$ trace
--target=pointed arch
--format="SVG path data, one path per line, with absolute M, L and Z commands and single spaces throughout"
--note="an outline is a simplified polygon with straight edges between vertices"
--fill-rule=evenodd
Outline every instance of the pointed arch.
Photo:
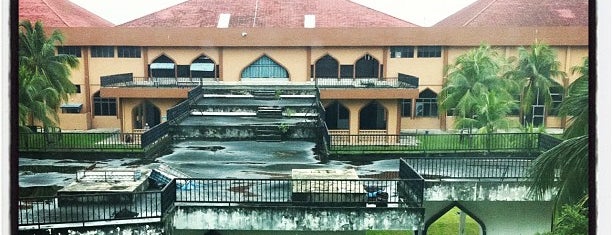
M 144 100 L 132 109 L 132 127 L 135 129 L 144 129 L 146 123 L 150 127 L 156 126 L 161 123 L 161 113 L 159 108 L 149 100 Z
M 329 129 L 338 130 L 349 129 L 350 111 L 345 106 L 338 101 L 334 101 L 324 109 L 326 110 L 325 115 L 325 121 Z
M 415 112 L 417 117 L 437 117 L 438 115 L 438 104 L 437 99 L 438 95 L 430 89 L 426 87 L 426 89 L 419 93 L 419 97 L 416 101 L 416 108 Z
M 385 106 L 375 100 L 370 102 L 366 105 L 362 107 L 359 113 L 359 130 L 387 130 L 387 122 L 388 112 Z
M 287 70 L 281 65 L 268 56 L 267 55 L 263 55 L 256 60 L 243 70 L 241 74 L 241 78 L 289 78 Z
M 424 233 L 426 235 L 429 228 L 432 224 L 449 211 L 453 208 L 456 207 L 458 208 L 469 216 L 477 222 L 480 227 L 482 234 L 480 235 L 486 235 L 486 227 L 483 221 L 472 212 L 462 205 L 456 201 L 455 201 L 450 204 L 431 217 L 426 221 L 425 220 Z
M 355 78 L 379 78 L 379 71 L 380 65 L 378 60 L 372 56 L 368 54 L 366 54 L 355 62 Z
M 318 59 L 315 63 L 315 77 L 318 78 L 339 78 L 339 65 L 340 67 L 338 60 L 328 54 L 325 55 Z
M 164 54 L 162 54 L 153 60 L 151 64 L 149 66 L 149 70 L 151 77 L 176 77 L 176 64 L 174 60 Z
M 217 68 L 214 60 L 204 54 L 202 54 L 196 58 L 191 62 L 190 69 L 190 77 L 193 78 L 215 78 L 217 73 Z

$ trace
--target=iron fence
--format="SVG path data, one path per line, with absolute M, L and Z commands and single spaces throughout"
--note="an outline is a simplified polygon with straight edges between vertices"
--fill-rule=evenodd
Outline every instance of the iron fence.
M 130 219 L 156 218 L 161 217 L 162 210 L 161 195 L 159 192 L 140 192 L 138 193 L 108 193 L 81 195 L 63 195 L 50 197 L 20 198 L 17 205 L 18 211 L 18 217 L 17 221 L 19 226 L 37 225 L 63 223 L 81 223 L 99 221 Z
M 433 157 L 408 157 L 402 158 L 402 162 L 404 162 L 426 179 L 503 179 L 523 179 L 528 177 L 528 170 L 534 158 L 532 157 L 441 157 Z
M 71 151 L 94 150 L 109 150 L 132 151 L 142 151 L 141 144 L 141 138 L 142 134 L 138 133 L 73 133 L 59 132 L 57 133 L 19 133 L 19 151 Z
M 174 122 L 172 123 L 179 121 L 189 113 L 190 108 L 190 104 L 191 100 L 187 99 L 167 110 L 167 121 L 170 122 Z
M 505 133 L 501 134 L 441 134 L 393 135 L 350 135 L 334 134 L 330 136 L 330 151 L 338 153 L 349 152 L 448 152 L 471 151 L 526 151 L 530 152 L 538 150 L 538 134 L 530 133 Z
M 407 196 L 402 192 L 410 192 L 397 188 L 409 185 L 416 185 L 423 186 L 423 179 L 397 179 L 393 180 L 343 179 L 176 179 L 176 201 L 188 203 L 204 203 L 216 205 L 264 206 L 284 206 L 337 207 L 347 206 L 352 207 L 366 207 L 368 203 L 378 204 L 383 203 L 393 203 L 403 207 L 421 207 L 423 194 Z M 419 203 L 414 202 L 406 203 L 406 199 L 412 200 L 412 197 L 417 197 Z M 384 201 L 376 197 L 383 193 L 387 195 Z
M 417 88 L 412 84 L 408 83 L 395 77 L 389 77 L 387 78 L 315 78 L 315 85 L 319 88 L 349 88 L 353 89 L 366 88 Z
M 550 135 L 544 134 L 539 134 L 539 138 L 538 143 L 540 150 L 545 151 L 546 151 L 556 146 L 562 142 L 562 140 L 557 138 Z
M 201 85 L 205 83 L 215 82 L 218 80 L 215 78 L 201 77 L 135 77 L 130 73 L 126 74 L 121 74 L 106 76 L 101 76 L 101 87 L 134 87 L 157 88 L 192 88 L 196 86 Z
M 142 134 L 141 147 L 143 149 L 144 149 L 155 143 L 168 135 L 169 128 L 169 124 L 168 122 L 164 122 L 157 125 L 146 131 Z

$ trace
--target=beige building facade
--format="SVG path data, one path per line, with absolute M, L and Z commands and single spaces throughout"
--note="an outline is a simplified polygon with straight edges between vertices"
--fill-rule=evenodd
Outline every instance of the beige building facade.
M 68 48 L 79 53 L 80 66 L 72 71 L 71 79 L 79 88 L 79 93 L 71 95 L 68 103 L 82 105 L 78 112 L 61 112 L 59 126 L 63 129 L 119 128 L 124 132 L 140 131 L 147 120 L 138 120 L 147 115 L 152 124 L 166 121 L 166 110 L 184 100 L 190 87 L 177 87 L 129 86 L 115 87 L 101 84 L 101 77 L 119 74 L 131 73 L 135 80 L 149 81 L 159 76 L 159 69 L 166 69 L 164 77 L 212 81 L 221 84 L 253 84 L 270 82 L 288 84 L 312 84 L 323 79 L 351 80 L 370 79 L 393 81 L 401 74 L 418 77 L 418 87 L 400 88 L 332 88 L 320 87 L 322 103 L 328 108 L 333 105 L 340 110 L 344 124 L 334 126 L 331 131 L 354 134 L 373 133 L 398 134 L 403 130 L 435 129 L 453 130 L 453 117 L 437 112 L 436 101 L 445 81 L 445 69 L 459 56 L 483 43 L 490 44 L 506 57 L 517 56 L 517 47 L 527 47 L 537 40 L 551 45 L 555 50 L 562 69 L 569 76 L 557 82 L 566 89 L 577 76 L 571 74 L 571 67 L 581 64 L 583 59 L 588 56 L 588 35 L 586 27 L 521 27 L 500 29 L 482 28 L 392 28 L 356 29 L 262 29 L 128 28 L 108 28 L 57 28 L 67 37 L 61 50 Z M 251 78 L 246 70 L 258 63 L 268 63 L 287 75 Z M 381 124 L 374 127 L 366 125 L 360 121 L 373 114 L 361 112 L 373 105 L 377 118 Z M 562 128 L 565 121 L 558 117 L 549 115 L 544 122 L 547 127 Z M 198 66 L 206 67 L 206 75 L 196 75 Z M 567 37 L 557 37 L 561 34 L 572 35 Z M 352 38 L 341 35 L 360 35 Z M 505 37 L 496 35 L 513 35 Z

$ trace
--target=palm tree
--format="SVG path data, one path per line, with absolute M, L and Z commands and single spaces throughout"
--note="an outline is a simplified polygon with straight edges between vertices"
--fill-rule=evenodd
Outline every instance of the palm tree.
M 55 55 L 55 46 L 63 42 L 63 36 L 60 31 L 54 30 L 48 38 L 45 32 L 42 24 L 39 20 L 33 25 L 28 21 L 22 21 L 19 25 L 19 76 L 20 92 L 19 107 L 20 124 L 32 124 L 35 119 L 40 120 L 45 125 L 54 126 L 58 119 L 54 111 L 58 109 L 61 102 L 68 100 L 68 95 L 73 93 L 77 90 L 70 80 L 70 72 L 72 68 L 76 68 L 78 64 L 78 59 L 74 56 L 61 54 Z M 40 116 L 44 113 L 51 114 L 54 122 L 46 117 Z M 21 117 L 29 117 L 30 120 L 24 123 Z M 40 106 L 44 104 L 46 108 Z
M 558 211 L 562 205 L 574 205 L 587 195 L 588 191 L 588 148 L 589 144 L 588 137 L 589 114 L 588 95 L 588 86 L 589 82 L 588 67 L 588 57 L 581 66 L 572 67 L 572 72 L 581 74 L 578 79 L 569 87 L 569 94 L 562 103 L 560 109 L 560 114 L 570 116 L 569 121 L 569 126 L 563 135 L 564 139 L 562 143 L 540 155 L 533 163 L 529 175 L 533 181 L 530 189 L 532 194 L 541 197 L 552 190 L 556 190 L 555 207 Z
M 504 71 L 506 64 L 490 46 L 481 44 L 479 48 L 471 50 L 457 58 L 455 63 L 447 68 L 447 79 L 441 92 L 440 107 L 444 110 L 454 109 L 453 115 L 458 117 L 459 121 L 455 123 L 456 128 L 462 128 L 471 127 L 475 115 L 482 111 L 477 108 L 477 104 L 484 104 L 483 99 L 490 97 L 488 93 L 495 93 L 497 97 L 496 100 L 509 100 L 513 99 L 510 93 L 513 87 L 511 81 L 506 79 L 500 79 L 500 75 Z
M 508 129 L 512 127 L 518 126 L 518 123 L 505 117 L 511 112 L 511 110 L 517 106 L 516 100 L 510 99 L 506 99 L 493 92 L 488 92 L 481 95 L 476 101 L 473 107 L 474 111 L 474 115 L 471 117 L 459 117 L 456 122 L 456 126 L 468 126 L 478 128 L 478 133 L 493 133 L 500 129 Z
M 542 43 L 537 42 L 528 49 L 519 46 L 518 53 L 518 62 L 515 70 L 508 72 L 507 76 L 513 78 L 517 81 L 521 88 L 520 94 L 522 98 L 521 109 L 524 115 L 531 114 L 531 107 L 540 97 L 544 98 L 544 104 L 545 110 L 549 110 L 553 101 L 550 93 L 550 88 L 556 83 L 554 78 L 562 78 L 566 76 L 564 72 L 559 70 L 560 63 L 557 59 L 555 51 L 547 45 Z
M 23 132 L 29 130 L 26 126 L 31 124 L 33 118 L 34 119 L 39 120 L 45 126 L 54 126 L 55 122 L 58 118 L 54 108 L 50 107 L 48 103 L 58 102 L 59 98 L 59 95 L 55 89 L 51 87 L 47 80 L 44 79 L 40 76 L 33 75 L 23 66 L 19 66 L 19 93 L 18 100 L 19 126 Z

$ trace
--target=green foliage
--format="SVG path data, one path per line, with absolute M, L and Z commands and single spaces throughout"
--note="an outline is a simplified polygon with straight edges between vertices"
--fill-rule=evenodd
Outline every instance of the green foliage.
M 533 162 L 529 172 L 530 177 L 532 180 L 530 191 L 533 195 L 541 197 L 549 192 L 554 190 L 556 192 L 555 205 L 556 211 L 559 211 L 563 205 L 570 205 L 575 204 L 588 193 L 589 184 L 588 177 L 589 149 L 588 126 L 588 115 L 589 111 L 588 96 L 588 60 L 585 59 L 583 66 L 574 68 L 582 75 L 570 86 L 568 97 L 561 103 L 560 113 L 573 116 L 570 123 L 564 134 L 564 141 L 555 147 L 543 153 Z
M 70 80 L 70 73 L 72 68 L 76 68 L 79 62 L 77 58 L 71 55 L 55 55 L 55 46 L 63 43 L 63 36 L 60 31 L 54 30 L 48 38 L 41 22 L 37 21 L 33 26 L 28 20 L 20 22 L 18 35 L 19 45 L 18 49 L 19 61 L 19 124 L 23 131 L 26 124 L 33 124 L 34 120 L 39 120 L 46 126 L 56 126 L 58 118 L 55 112 L 59 107 L 61 103 L 68 100 L 68 95 L 73 93 L 77 90 Z
M 433 235 L 440 235 L 455 234 L 459 234 L 459 216 L 460 208 L 454 207 L 429 226 L 426 234 Z M 476 235 L 480 234 L 480 228 L 478 224 L 474 219 L 469 216 L 466 216 L 465 233 L 467 235 Z
M 514 80 L 521 87 L 520 94 L 522 98 L 521 109 L 525 115 L 530 114 L 532 105 L 536 100 L 538 96 L 543 96 L 544 100 L 544 104 L 547 110 L 551 107 L 552 99 L 550 92 L 550 88 L 556 83 L 555 79 L 560 78 L 565 78 L 566 74 L 559 69 L 560 65 L 555 52 L 552 48 L 545 44 L 537 42 L 528 48 L 520 47 L 518 50 L 518 60 L 515 68 L 504 75 Z
M 280 123 L 278 126 L 279 131 L 281 131 L 283 133 L 287 133 L 289 129 L 289 125 L 285 123 Z
M 573 205 L 565 205 L 563 206 L 559 216 L 555 220 L 552 231 L 550 232 L 540 234 L 543 235 L 584 235 L 588 234 L 588 208 L 583 205 L 584 200 L 583 202 Z
M 453 115 L 457 117 L 455 124 L 455 128 L 459 129 L 466 128 L 478 128 L 480 133 L 492 133 L 499 129 L 507 129 L 519 124 L 511 122 L 506 117 L 517 105 L 511 92 L 515 87 L 515 83 L 510 80 L 500 78 L 506 72 L 507 64 L 498 54 L 494 49 L 487 45 L 481 45 L 479 48 L 471 50 L 457 58 L 454 64 L 447 68 L 447 79 L 441 92 L 440 106 L 442 110 L 454 109 Z

